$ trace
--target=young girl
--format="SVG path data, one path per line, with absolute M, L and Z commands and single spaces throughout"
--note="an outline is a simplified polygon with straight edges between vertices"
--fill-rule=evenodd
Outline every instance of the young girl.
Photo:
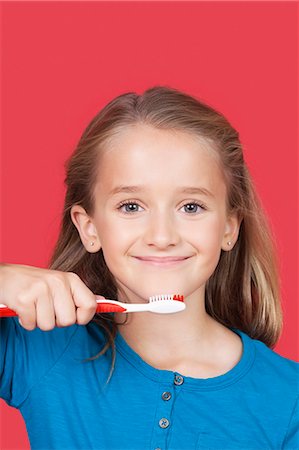
M 48 269 L 3 264 L 1 268 L 1 301 L 17 312 L 18 317 L 1 318 L 1 397 L 10 405 L 20 410 L 25 421 L 32 449 L 191 450 L 200 449 L 255 450 L 299 448 L 298 387 L 299 364 L 274 353 L 273 348 L 281 333 L 282 321 L 276 261 L 270 232 L 244 161 L 238 134 L 221 114 L 194 98 L 174 89 L 159 86 L 147 90 L 144 94 L 127 93 L 112 100 L 89 124 L 67 164 L 66 184 L 67 188 L 61 232 Z M 178 313 L 161 315 L 148 312 L 95 314 L 97 297 L 108 298 L 130 303 L 147 303 L 150 296 L 158 294 L 179 294 L 185 296 L 186 309 Z

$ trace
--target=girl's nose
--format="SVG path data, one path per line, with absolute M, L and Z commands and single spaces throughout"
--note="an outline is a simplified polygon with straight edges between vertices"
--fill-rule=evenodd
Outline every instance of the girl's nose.
M 166 248 L 171 245 L 173 246 L 178 244 L 179 240 L 179 235 L 178 231 L 176 227 L 175 219 L 170 215 L 165 214 L 162 212 L 153 214 L 149 221 L 147 225 L 147 229 L 144 237 L 147 245 L 151 245 L 155 246 L 159 248 Z

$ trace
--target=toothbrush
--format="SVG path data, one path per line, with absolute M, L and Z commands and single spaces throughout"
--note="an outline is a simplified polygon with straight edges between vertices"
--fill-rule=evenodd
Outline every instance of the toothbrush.
M 156 295 L 149 297 L 149 303 L 140 304 L 124 303 L 119 301 L 108 299 L 97 299 L 97 306 L 96 313 L 123 312 L 149 312 L 167 314 L 182 311 L 186 308 L 183 295 Z M 0 317 L 4 317 L 17 316 L 17 313 L 3 304 L 0 304 Z
M 156 295 L 149 297 L 149 303 L 125 303 L 118 301 L 106 299 L 101 300 L 97 300 L 98 305 L 96 312 L 102 313 L 103 312 L 142 312 L 165 313 L 173 313 L 181 311 L 185 309 L 186 305 L 184 302 L 184 295 Z

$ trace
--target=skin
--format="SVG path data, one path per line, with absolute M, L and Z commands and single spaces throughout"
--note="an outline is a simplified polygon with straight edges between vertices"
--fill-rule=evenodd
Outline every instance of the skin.
M 142 124 L 124 130 L 100 156 L 98 178 L 95 188 L 95 213 L 91 218 L 79 204 L 72 207 L 71 216 L 86 249 L 90 252 L 97 252 L 102 248 L 107 265 L 121 288 L 118 299 L 136 303 L 148 302 L 149 296 L 166 293 L 185 295 L 186 309 L 181 313 L 161 315 L 147 312 L 129 314 L 128 324 L 119 326 L 119 331 L 131 347 L 147 362 L 157 368 L 178 371 L 187 376 L 207 377 L 220 375 L 231 369 L 240 359 L 242 354 L 242 344 L 239 336 L 213 319 L 206 313 L 204 301 L 205 284 L 216 268 L 221 251 L 230 251 L 237 239 L 240 225 L 236 216 L 228 216 L 226 209 L 226 188 L 216 153 L 207 142 L 189 134 L 158 129 Z M 158 264 L 142 261 L 136 257 L 184 256 L 188 258 L 170 265 L 163 263 Z M 144 191 L 110 193 L 114 188 L 121 185 L 143 185 Z M 213 195 L 208 196 L 201 193 L 183 193 L 180 188 L 203 187 Z M 124 314 L 119 313 L 114 316 L 119 323 L 124 322 Z M 129 201 L 130 205 L 120 205 L 124 201 Z M 194 205 L 198 202 L 202 207 Z

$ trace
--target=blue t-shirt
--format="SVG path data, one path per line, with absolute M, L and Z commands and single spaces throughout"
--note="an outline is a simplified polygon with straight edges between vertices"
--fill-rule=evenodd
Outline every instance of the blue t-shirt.
M 130 347 L 118 332 L 116 339 L 116 358 L 114 372 L 108 384 L 106 382 L 110 371 L 111 349 L 103 356 L 88 362 L 81 361 L 98 353 L 105 343 L 104 332 L 92 321 L 87 326 L 77 325 L 45 331 L 38 329 L 28 331 L 21 327 L 16 317 L 1 318 L 1 397 L 10 405 L 20 410 L 25 421 L 32 450 L 96 449 L 115 450 L 198 450 L 202 449 L 235 450 L 299 449 L 299 421 L 298 404 L 299 382 L 299 364 L 276 353 L 261 342 L 236 329 L 231 329 L 241 337 L 243 345 L 243 354 L 237 365 L 223 375 L 205 379 L 188 377 L 177 372 L 156 369 L 148 364 Z

